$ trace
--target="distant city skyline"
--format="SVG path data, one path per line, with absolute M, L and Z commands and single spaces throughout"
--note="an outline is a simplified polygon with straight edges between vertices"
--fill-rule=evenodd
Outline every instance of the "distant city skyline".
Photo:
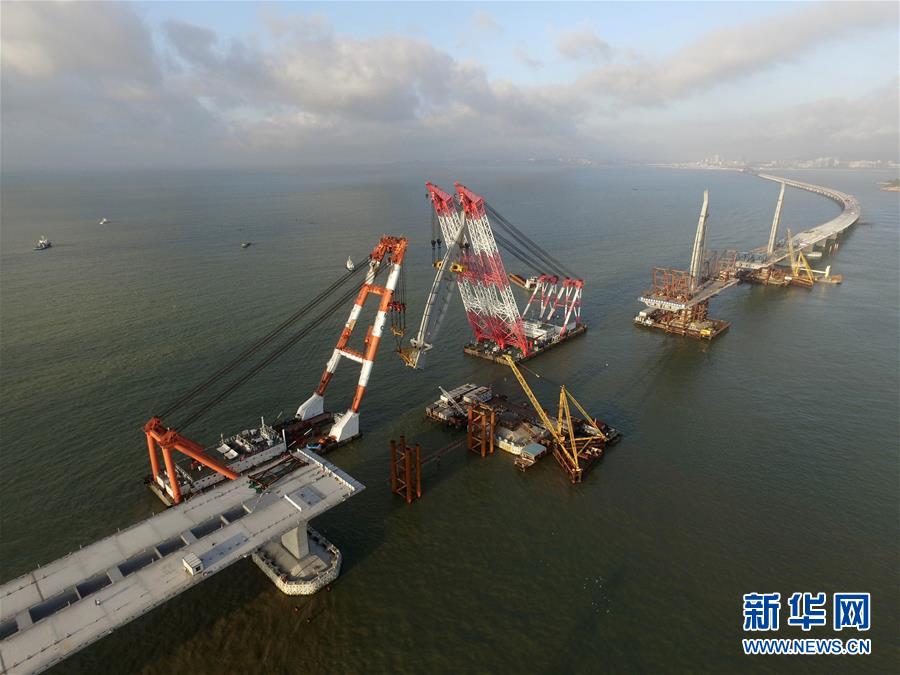
M 817 168 L 874 169 L 895 169 L 900 168 L 900 162 L 893 160 L 856 158 L 852 159 L 845 159 L 830 156 L 810 158 L 784 158 L 774 159 L 752 158 L 730 158 L 717 154 L 699 160 L 681 164 L 685 166 L 694 165 L 699 167 L 722 168 L 742 168 L 746 167 L 767 168 Z
M 688 162 L 715 154 L 732 157 L 852 157 L 893 162 L 900 160 L 898 4 L 890 2 L 816 3 L 66 3 L 3 2 L 0 119 L 2 168 L 252 167 L 409 161 L 526 161 L 530 158 L 561 157 L 592 162 Z

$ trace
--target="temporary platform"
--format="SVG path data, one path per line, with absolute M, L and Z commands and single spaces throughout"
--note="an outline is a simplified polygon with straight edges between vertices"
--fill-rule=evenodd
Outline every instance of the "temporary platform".
M 717 253 L 706 250 L 707 223 L 709 204 L 709 192 L 705 190 L 691 258 L 690 267 L 688 271 L 655 267 L 652 272 L 652 286 L 639 299 L 649 309 L 640 311 L 633 321 L 638 325 L 698 339 L 712 340 L 729 328 L 728 322 L 708 318 L 709 300 L 723 290 L 740 282 L 733 273 L 734 252 Z

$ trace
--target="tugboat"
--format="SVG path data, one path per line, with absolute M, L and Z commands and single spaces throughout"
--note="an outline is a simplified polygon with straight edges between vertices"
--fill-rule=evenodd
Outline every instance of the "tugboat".
M 48 249 L 52 247 L 52 243 L 48 240 L 46 236 L 42 236 L 36 243 L 33 250 L 39 251 Z

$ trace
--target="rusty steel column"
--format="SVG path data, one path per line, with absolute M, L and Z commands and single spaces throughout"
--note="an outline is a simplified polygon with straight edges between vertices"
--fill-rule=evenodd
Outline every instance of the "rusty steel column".
M 420 445 L 417 443 L 415 447 L 416 471 L 416 497 L 420 499 L 422 495 L 421 482 L 421 468 L 420 449 Z
M 162 451 L 170 486 L 172 490 L 172 496 L 174 504 L 179 504 L 182 500 L 181 494 L 170 449 L 168 447 L 162 446 Z
M 159 473 L 159 463 L 154 440 L 149 433 L 146 436 L 149 455 L 153 479 L 156 483 Z
M 411 469 L 411 457 L 410 448 L 404 445 L 404 454 L 405 476 L 406 500 L 409 505 L 413 500 L 412 492 Z

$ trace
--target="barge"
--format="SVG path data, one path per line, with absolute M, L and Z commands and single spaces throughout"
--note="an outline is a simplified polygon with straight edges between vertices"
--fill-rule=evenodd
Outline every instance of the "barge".
M 563 333 L 560 327 L 549 324 L 539 324 L 527 321 L 523 323 L 526 335 L 531 341 L 532 349 L 525 355 L 515 346 L 500 347 L 493 341 L 470 342 L 464 346 L 463 351 L 467 355 L 502 364 L 506 364 L 505 357 L 508 353 L 517 363 L 530 360 L 545 352 L 586 333 L 588 327 L 583 323 L 579 323 Z
M 229 437 L 222 436 L 216 445 L 201 449 L 204 457 L 214 459 L 213 463 L 206 464 L 196 458 L 184 455 L 172 456 L 173 471 L 177 477 L 179 499 L 185 499 L 209 489 L 229 478 L 210 464 L 216 464 L 240 476 L 272 468 L 291 456 L 292 449 L 305 447 L 319 454 L 325 454 L 357 438 L 358 434 L 339 442 L 327 435 L 335 420 L 334 413 L 326 411 L 305 420 L 294 417 L 269 426 L 261 417 L 259 427 L 246 429 Z M 167 507 L 177 503 L 167 472 L 160 471 L 145 477 L 145 484 Z
M 431 420 L 452 428 L 461 429 L 466 428 L 469 418 L 469 406 L 481 407 L 493 413 L 493 437 L 495 446 L 516 457 L 515 465 L 522 469 L 530 467 L 540 458 L 551 452 L 553 436 L 536 413 L 525 405 L 516 402 L 501 394 L 495 393 L 491 387 L 467 383 L 449 391 L 441 390 L 441 396 L 425 408 L 425 416 Z M 602 448 L 618 442 L 622 437 L 621 432 L 607 424 L 598 421 L 599 430 L 605 438 L 596 457 L 602 456 Z M 572 417 L 575 435 L 587 434 L 592 423 Z
M 668 311 L 661 309 L 648 309 L 639 312 L 634 319 L 634 323 L 640 326 L 664 331 L 666 333 L 689 337 L 702 340 L 713 340 L 728 329 L 730 325 L 728 321 L 707 318 L 697 319 L 683 313 Z

